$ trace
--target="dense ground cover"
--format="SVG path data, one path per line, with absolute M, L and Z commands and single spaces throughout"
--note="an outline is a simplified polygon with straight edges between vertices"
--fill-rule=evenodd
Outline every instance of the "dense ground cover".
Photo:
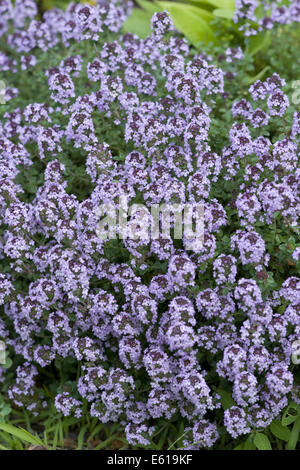
M 280 12 L 273 10 L 272 47 L 243 50 L 238 44 L 207 45 L 198 50 L 176 32 L 167 12 L 156 13 L 151 20 L 152 34 L 143 40 L 121 29 L 132 8 L 130 2 L 99 2 L 98 6 L 70 4 L 65 12 L 55 8 L 44 14 L 43 22 L 36 21 L 35 3 L 30 0 L 11 2 L 0 1 L 1 23 L 1 79 L 6 82 L 5 103 L 0 106 L 1 123 L 0 200 L 1 215 L 0 298 L 0 338 L 6 347 L 6 363 L 0 367 L 2 401 L 0 411 L 3 422 L 20 424 L 41 434 L 46 427 L 46 444 L 63 446 L 63 433 L 75 433 L 78 447 L 86 447 L 85 434 L 101 448 L 113 445 L 135 448 L 264 448 L 296 448 L 300 424 L 299 369 L 297 358 L 300 324 L 299 297 L 299 151 L 300 117 L 297 82 L 300 67 L 297 53 L 299 2 Z M 204 246 L 190 251 L 188 238 L 153 240 L 146 228 L 151 216 L 140 208 L 159 204 L 204 205 Z M 137 204 L 130 217 L 128 229 L 140 225 L 142 238 L 103 240 L 99 235 L 99 206 L 104 203 L 118 206 L 120 197 L 126 197 L 130 206 Z M 236 15 L 244 30 L 249 31 L 254 9 Z M 21 444 L 2 432 L 2 444 L 17 447 Z

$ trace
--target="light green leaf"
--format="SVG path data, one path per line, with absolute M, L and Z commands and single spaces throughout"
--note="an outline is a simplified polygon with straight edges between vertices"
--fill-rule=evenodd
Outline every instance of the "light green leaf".
M 175 28 L 181 32 L 195 45 L 201 41 L 207 43 L 212 42 L 216 42 L 216 36 L 215 38 L 212 28 L 208 25 L 214 18 L 210 12 L 193 6 L 180 3 L 164 2 L 157 2 L 158 5 L 169 12 L 173 20 Z
M 268 438 L 265 434 L 259 432 L 255 434 L 254 439 L 254 443 L 258 450 L 272 450 L 271 444 Z
M 246 83 L 250 85 L 251 84 L 262 78 L 265 74 L 270 68 L 270 66 L 266 66 L 266 67 L 253 77 L 248 76 L 248 79 Z
M 191 3 L 195 3 L 195 4 L 199 3 L 202 4 L 206 4 L 212 7 L 226 9 L 235 10 L 235 0 L 192 0 Z M 186 1 L 191 1 L 189 0 L 188 0 Z
M 291 431 L 285 426 L 282 425 L 280 421 L 276 420 L 272 422 L 270 426 L 270 429 L 273 435 L 279 439 L 285 441 L 289 441 L 290 435 L 291 435 Z
M 7 416 L 9 415 L 11 411 L 11 407 L 7 404 L 3 406 L 0 410 L 0 416 L 3 417 Z
M 123 25 L 123 29 L 127 32 L 130 32 L 137 35 L 142 38 L 144 38 L 149 35 L 150 35 L 151 31 L 150 25 L 150 21 L 153 15 L 151 12 L 145 11 L 138 8 L 134 8 L 132 14 L 126 21 Z
M 136 2 L 140 7 L 146 11 L 147 11 L 154 14 L 155 12 L 159 11 L 159 9 L 156 4 L 147 0 L 136 0 Z
M 271 36 L 269 31 L 265 32 L 257 35 L 250 38 L 246 53 L 249 56 L 253 56 L 264 49 L 268 48 L 271 42 Z
M 7 356 L 6 361 L 4 364 L 1 364 L 1 368 L 2 367 L 6 369 L 10 368 L 12 364 L 12 360 L 8 357 Z
M 21 440 L 29 443 L 33 445 L 43 446 L 44 448 L 44 444 L 43 441 L 39 438 L 31 434 L 26 430 L 22 428 L 19 428 L 9 424 L 1 423 L 0 424 L 0 430 L 1 430 L 8 433 Z
M 232 20 L 233 18 L 234 12 L 234 8 L 233 10 L 228 8 L 218 8 L 214 10 L 213 11 L 214 16 L 226 19 L 228 19 Z
M 189 5 L 182 3 L 178 2 L 166 1 L 156 1 L 155 4 L 159 6 L 160 10 L 166 10 L 170 12 L 171 14 L 171 9 L 174 11 L 176 16 L 179 14 L 185 14 L 185 12 L 189 12 L 194 14 L 196 16 L 208 22 L 212 21 L 214 18 L 212 13 L 206 10 L 199 7 L 193 5 Z

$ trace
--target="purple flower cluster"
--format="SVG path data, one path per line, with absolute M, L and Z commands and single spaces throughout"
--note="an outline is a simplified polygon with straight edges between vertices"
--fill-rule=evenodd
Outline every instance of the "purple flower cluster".
M 254 0 L 236 0 L 235 5 L 234 22 L 239 24 L 239 30 L 242 31 L 247 36 L 257 35 L 260 31 L 267 31 L 272 29 L 277 25 L 287 25 L 300 22 L 300 4 L 299 0 L 290 0 L 287 2 L 283 2 L 280 0 L 270 1 L 266 0 L 262 1 Z
M 227 383 L 236 405 L 224 412 L 224 427 L 235 438 L 256 428 L 266 427 L 285 407 L 295 385 L 292 372 L 292 344 L 300 334 L 300 279 L 295 275 L 287 276 L 282 285 L 264 289 L 271 257 L 262 229 L 275 222 L 279 212 L 283 215 L 285 225 L 292 233 L 299 218 L 299 171 L 296 164 L 299 147 L 299 116 L 295 113 L 292 131 L 284 139 L 272 142 L 258 134 L 257 129 L 284 116 L 289 103 L 282 89 L 284 83 L 277 75 L 251 85 L 249 98 L 234 104 L 228 146 L 217 152 L 210 137 L 211 115 L 217 99 L 224 93 L 225 73 L 199 55 L 191 56 L 186 42 L 174 33 L 171 18 L 164 12 L 153 15 L 151 36 L 144 39 L 128 34 L 105 44 L 87 64 L 79 54 L 59 62 L 57 70 L 47 70 L 48 89 L 47 103 L 33 103 L 6 115 L 1 129 L 0 191 L 1 251 L 0 298 L 5 310 L 1 315 L 0 336 L 24 362 L 17 368 L 15 382 L 9 387 L 9 397 L 15 404 L 36 412 L 48 404 L 38 385 L 38 370 L 48 367 L 56 359 L 71 359 L 80 365 L 75 391 L 64 391 L 55 396 L 55 406 L 65 417 L 72 413 L 79 418 L 84 400 L 91 415 L 104 422 L 122 422 L 129 444 L 149 446 L 158 418 L 171 419 L 177 412 L 187 423 L 184 445 L 193 449 L 213 446 L 219 435 L 214 415 L 220 404 L 209 379 L 210 371 Z M 71 4 L 65 12 L 56 9 L 46 13 L 43 24 L 35 21 L 35 2 L 15 2 L 14 10 L 8 0 L 0 2 L 2 29 L 10 47 L 20 54 L 20 68 L 35 67 L 38 60 L 37 48 L 47 51 L 61 41 L 67 46 L 87 41 L 97 41 L 106 30 L 117 33 L 127 13 L 117 2 L 98 2 L 97 7 Z M 149 208 L 154 204 L 204 203 L 205 229 L 203 247 L 193 251 L 180 241 L 167 237 L 152 240 L 144 227 L 147 221 L 140 207 L 132 214 L 128 228 L 136 225 L 144 236 L 140 239 L 118 240 L 117 247 L 99 236 L 98 207 L 104 203 L 115 207 L 124 195 L 129 203 L 138 202 Z M 90 186 L 89 195 L 82 200 L 70 192 L 64 150 L 66 145 L 86 156 L 85 167 Z M 44 169 L 42 181 L 29 203 L 17 176 L 32 167 L 35 158 Z M 120 156 L 113 147 L 99 138 L 99 127 L 108 120 L 123 137 L 127 152 Z M 252 20 L 257 2 L 239 1 L 237 15 Z M 237 177 L 238 183 L 229 205 L 225 203 L 217 190 L 226 182 L 234 185 Z M 78 95 L 78 81 L 83 77 L 88 86 Z M 240 57 L 240 51 L 230 51 L 228 57 Z M 8 32 L 10 21 L 14 21 L 15 33 Z M 257 99 L 262 101 L 261 108 L 252 109 Z M 300 259 L 297 247 L 293 252 L 293 260 Z M 17 64 L 4 65 L 13 69 Z

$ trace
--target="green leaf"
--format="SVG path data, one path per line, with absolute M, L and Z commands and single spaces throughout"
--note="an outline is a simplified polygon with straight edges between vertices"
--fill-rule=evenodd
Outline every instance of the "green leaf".
M 287 442 L 290 438 L 291 432 L 287 427 L 282 425 L 280 421 L 276 420 L 272 422 L 270 426 L 270 429 L 273 435 L 279 439 Z
M 236 447 L 235 446 L 234 450 L 255 450 L 256 448 L 254 444 L 252 439 L 252 435 L 251 434 L 248 438 Z
M 257 74 L 253 77 L 248 76 L 248 80 L 245 82 L 249 85 L 253 83 L 262 78 L 265 74 L 270 68 L 270 66 L 266 66 Z
M 42 0 L 43 9 L 46 10 L 52 9 L 54 5 L 54 1 L 52 0 Z
M 26 430 L 22 428 L 19 428 L 9 424 L 1 423 L 0 424 L 0 430 L 1 430 L 8 433 L 21 440 L 29 443 L 33 445 L 36 445 L 45 447 L 43 441 L 39 438 L 31 434 Z
M 3 364 L 1 364 L 1 368 L 2 367 L 6 369 L 10 368 L 12 364 L 12 360 L 11 359 L 7 357 L 6 360 L 7 361 Z
M 88 424 L 87 424 L 82 427 L 81 428 L 79 433 L 78 436 L 77 450 L 82 450 L 83 448 L 84 437 L 86 432 L 86 430 L 88 426 Z
M 236 404 L 233 399 L 231 393 L 230 393 L 227 391 L 220 389 L 218 389 L 217 392 L 221 397 L 221 401 L 222 407 L 224 410 L 231 408 L 231 407 L 236 405 Z
M 95 447 L 94 448 L 93 450 L 96 450 L 107 449 L 108 444 L 110 444 L 116 437 L 114 436 L 112 436 L 110 437 Z M 118 440 L 122 441 L 123 440 L 119 437 L 118 436 Z
M 300 416 L 298 416 L 298 417 L 294 423 L 293 428 L 291 432 L 290 437 L 287 444 L 287 450 L 295 450 L 297 445 L 298 440 L 300 431 Z
M 211 13 L 203 9 L 193 6 L 180 3 L 164 2 L 161 1 L 156 3 L 161 7 L 169 12 L 173 20 L 175 28 L 182 32 L 195 46 L 200 42 L 210 43 L 208 42 L 216 42 L 216 38 L 209 24 L 214 18 Z
M 11 407 L 7 404 L 5 404 L 0 410 L 0 416 L 4 417 L 9 415 L 11 412 Z
M 234 13 L 234 9 L 220 8 L 218 8 L 214 10 L 213 11 L 214 16 L 226 19 L 228 19 L 232 20 L 233 18 Z
M 144 38 L 151 34 L 151 30 L 150 25 L 150 21 L 153 15 L 151 12 L 145 11 L 138 8 L 134 8 L 132 14 L 126 21 L 123 25 L 123 27 L 126 32 L 130 32 L 137 35 L 142 38 Z
M 146 11 L 154 14 L 154 13 L 158 11 L 158 9 L 155 3 L 153 3 L 147 0 L 136 0 L 136 2 L 140 7 Z
M 256 448 L 253 442 L 253 436 L 249 436 L 247 440 L 244 443 L 244 450 L 255 450 Z
M 253 56 L 264 49 L 268 48 L 271 42 L 271 36 L 268 30 L 266 33 L 257 34 L 257 35 L 251 37 L 249 41 L 246 53 L 249 56 Z
M 195 3 L 206 4 L 216 8 L 226 9 L 235 10 L 235 0 L 192 0 L 192 3 Z
M 242 443 L 235 447 L 233 450 L 244 450 L 244 446 L 245 442 L 242 442 Z
M 282 418 L 281 422 L 283 426 L 286 426 L 296 421 L 300 414 L 300 406 L 295 404 L 291 404 L 285 411 Z
M 258 450 L 272 450 L 271 444 L 268 437 L 264 434 L 259 432 L 255 434 L 254 439 L 254 443 Z
M 183 3 L 176 2 L 176 3 L 168 1 L 156 1 L 155 4 L 158 5 L 161 10 L 167 10 L 171 15 L 171 9 L 178 13 L 179 14 L 175 13 L 176 16 L 180 14 L 183 14 L 188 11 L 192 13 L 198 17 L 203 19 L 205 21 L 209 22 L 213 20 L 214 18 L 212 13 L 207 10 L 204 9 L 194 5 L 187 5 Z

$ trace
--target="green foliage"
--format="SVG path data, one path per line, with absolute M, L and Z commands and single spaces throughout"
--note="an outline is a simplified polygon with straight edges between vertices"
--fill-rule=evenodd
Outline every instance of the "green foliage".
M 271 444 L 268 437 L 263 433 L 258 432 L 258 433 L 255 434 L 254 439 L 254 443 L 258 450 L 272 450 Z
M 227 391 L 222 389 L 218 389 L 217 392 L 220 396 L 221 398 L 221 402 L 223 410 L 225 410 L 231 408 L 231 407 L 236 405 L 236 404 L 232 398 L 232 397 L 231 393 Z
M 10 414 L 11 412 L 11 408 L 9 404 L 8 404 L 3 396 L 4 395 L 0 395 L 0 423 L 5 421 Z
M 290 450 L 295 450 L 298 442 L 300 431 L 300 416 L 298 416 L 294 423 L 289 439 L 287 445 L 287 449 Z
M 233 449 L 236 450 L 256 450 L 257 448 L 253 441 L 253 435 L 249 435 L 243 442 Z
M 219 42 L 216 35 L 218 25 L 212 25 L 213 20 L 220 18 L 224 18 L 232 20 L 234 11 L 235 0 L 224 0 L 218 1 L 210 0 L 200 1 L 194 0 L 178 2 L 170 1 L 157 1 L 151 2 L 147 0 L 137 0 L 137 4 L 141 7 L 134 9 L 132 15 L 124 26 L 126 30 L 135 33 L 144 37 L 149 31 L 149 22 L 154 12 L 167 10 L 170 14 L 173 20 L 175 27 L 181 32 L 196 46 L 201 43 L 205 44 Z
M 163 10 L 168 10 L 174 22 L 175 27 L 185 35 L 195 45 L 201 42 L 207 43 L 216 41 L 213 31 L 210 24 L 214 17 L 212 13 L 192 5 L 181 4 L 174 2 L 159 2 L 159 7 Z
M 65 10 L 70 3 L 71 3 L 70 0 L 38 0 L 36 1 L 40 13 L 41 15 L 44 11 L 49 10 L 55 7 Z M 92 0 L 80 0 L 82 4 L 83 3 L 96 4 L 96 1 Z
M 9 424 L 1 423 L 0 421 L 0 432 L 4 433 L 3 439 L 6 440 L 6 434 L 11 435 L 13 439 L 13 445 L 17 447 L 21 446 L 28 443 L 34 446 L 39 446 L 43 447 L 45 446 L 42 440 L 38 437 L 30 433 L 26 430 Z
M 261 33 L 255 36 L 252 36 L 249 40 L 247 45 L 247 49 L 246 53 L 250 56 L 254 56 L 255 55 L 259 52 L 268 48 L 271 42 L 271 35 L 270 31 L 266 31 L 268 32 Z
M 211 45 L 223 47 L 223 52 L 228 47 L 241 47 L 245 54 L 249 59 L 253 58 L 253 73 L 248 76 L 245 83 L 250 84 L 259 79 L 264 79 L 267 73 L 271 73 L 270 69 L 274 69 L 277 73 L 284 74 L 297 68 L 298 58 L 289 63 L 288 57 L 295 54 L 299 40 L 299 30 L 297 26 L 286 26 L 264 31 L 254 36 L 244 37 L 237 24 L 233 20 L 235 8 L 235 0 L 179 0 L 171 1 L 149 0 L 135 0 L 138 7 L 134 8 L 131 16 L 124 24 L 125 31 L 132 32 L 143 38 L 150 34 L 149 24 L 154 12 L 167 10 L 170 14 L 176 27 L 192 44 L 198 50 L 202 50 Z M 275 42 L 280 54 L 272 54 Z M 256 16 L 260 17 L 260 12 L 258 8 Z M 253 27 L 259 27 L 255 23 Z M 285 39 L 281 40 L 283 34 Z
M 279 439 L 284 441 L 288 442 L 290 438 L 291 432 L 286 426 L 283 426 L 281 422 L 277 420 L 275 420 L 271 423 L 270 428 L 270 429 L 273 435 Z
M 283 414 L 282 418 L 281 423 L 283 426 L 287 426 L 295 422 L 300 416 L 300 405 L 294 404 L 296 403 L 291 403 L 287 408 Z
M 151 31 L 150 26 L 150 22 L 152 15 L 152 13 L 146 10 L 141 9 L 137 8 L 133 8 L 133 13 L 127 20 L 124 25 L 124 29 L 129 32 L 136 33 L 139 37 L 144 38 L 149 35 Z

